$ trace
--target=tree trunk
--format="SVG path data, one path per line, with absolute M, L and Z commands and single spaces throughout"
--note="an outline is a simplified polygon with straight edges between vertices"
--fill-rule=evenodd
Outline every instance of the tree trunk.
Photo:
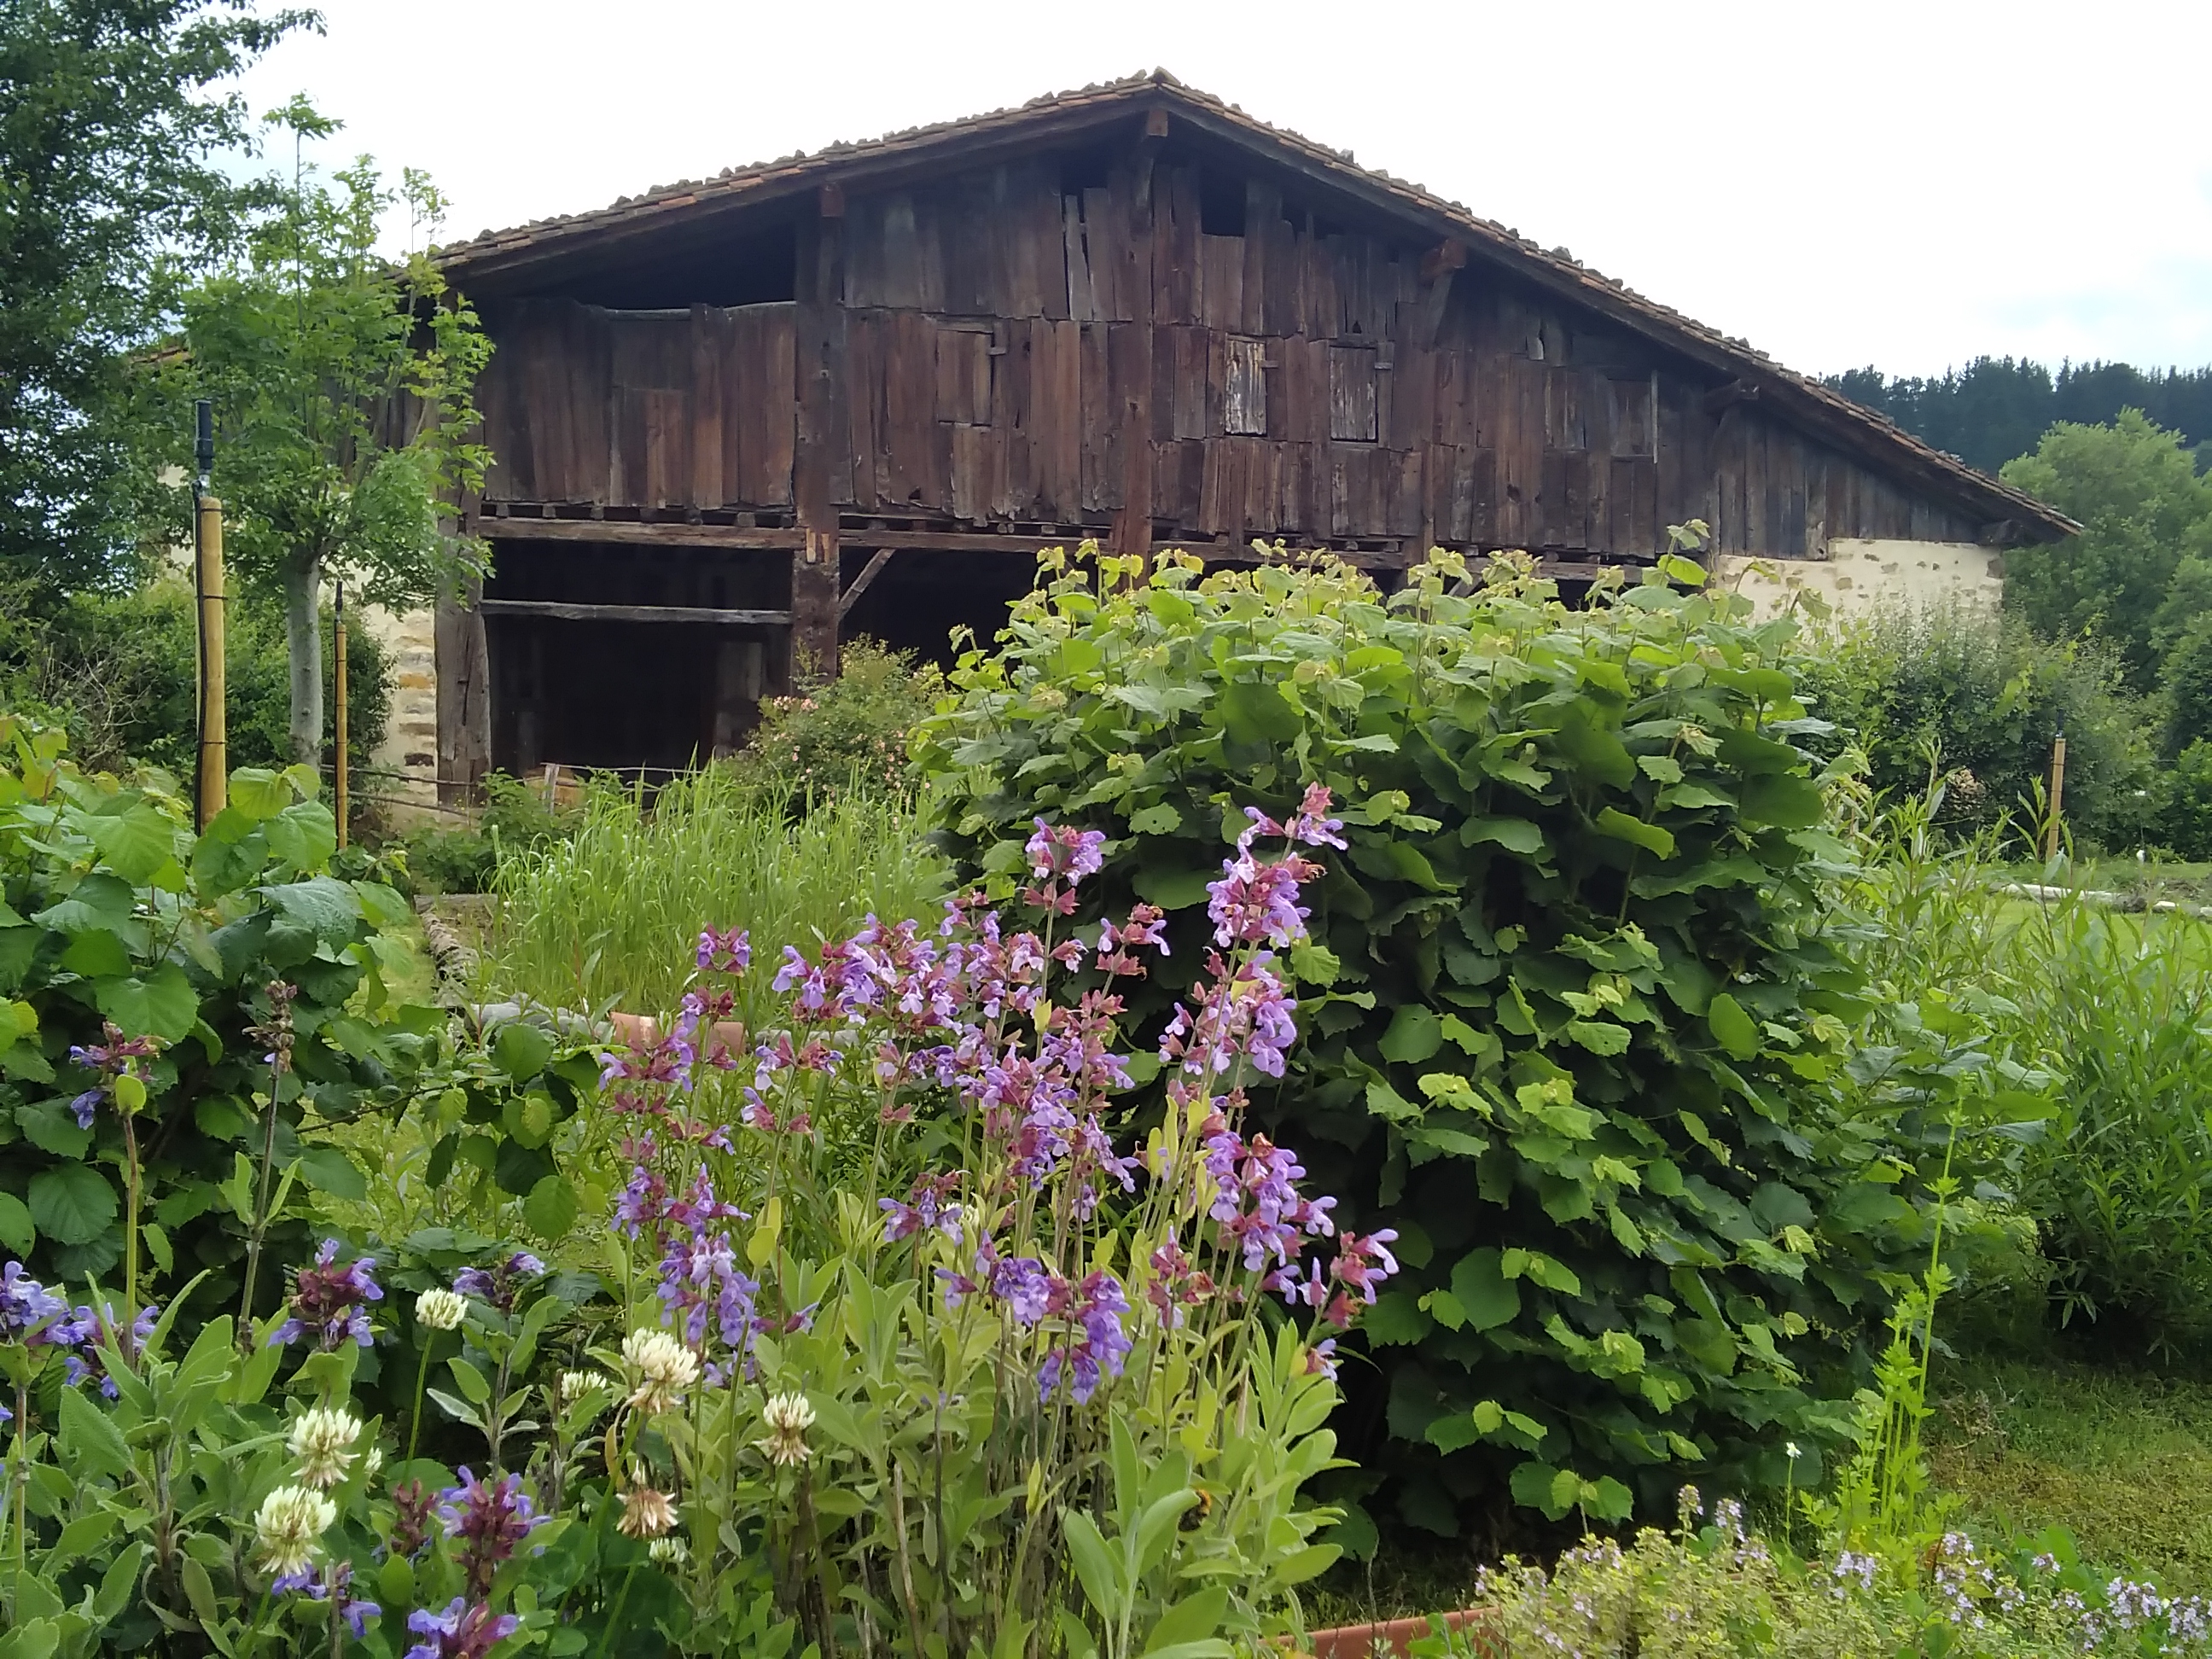
M 289 675 L 289 742 L 293 762 L 319 769 L 323 728 L 323 671 L 319 617 L 319 556 L 287 562 L 283 574 L 283 595 Z

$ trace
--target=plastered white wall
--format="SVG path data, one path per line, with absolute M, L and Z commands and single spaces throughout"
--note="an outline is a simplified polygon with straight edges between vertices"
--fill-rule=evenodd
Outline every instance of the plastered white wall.
M 1917 608 L 1947 605 L 1994 611 L 2002 599 L 2003 565 L 2001 551 L 1975 544 L 1837 538 L 1828 543 L 1826 558 L 1758 558 L 1721 555 L 1715 562 L 1715 580 L 1735 586 L 1754 602 L 1761 617 L 1777 613 L 1798 592 L 1814 592 L 1843 615 L 1899 602 Z

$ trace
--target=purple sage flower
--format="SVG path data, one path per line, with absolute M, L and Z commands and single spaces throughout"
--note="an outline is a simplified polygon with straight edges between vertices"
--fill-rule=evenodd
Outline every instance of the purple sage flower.
M 314 1601 L 328 1601 L 334 1595 L 338 1598 L 340 1612 L 357 1641 L 366 1637 L 368 1621 L 380 1617 L 382 1608 L 375 1602 L 353 1597 L 350 1593 L 353 1568 L 350 1562 L 340 1561 L 331 1564 L 323 1572 L 308 1570 L 280 1577 L 270 1584 L 271 1592 L 279 1595 L 300 1594 Z
M 544 1523 L 515 1474 L 497 1475 L 489 1482 L 480 1481 L 465 1465 L 458 1470 L 460 1484 L 441 1492 L 436 1512 L 449 1537 L 464 1540 L 461 1555 L 471 1595 L 487 1595 L 494 1574 L 534 1528 Z
M 721 933 L 709 927 L 702 929 L 699 938 L 696 958 L 696 967 L 701 971 L 741 975 L 748 969 L 751 955 L 748 930 L 732 927 Z
M 333 1238 L 324 1241 L 312 1265 L 295 1270 L 294 1291 L 288 1302 L 289 1316 L 270 1339 L 270 1346 L 284 1346 L 312 1333 L 325 1350 L 335 1349 L 349 1338 L 364 1348 L 373 1344 L 373 1332 L 363 1304 L 383 1299 L 384 1292 L 373 1279 L 374 1256 L 361 1255 L 343 1267 L 335 1265 L 340 1243 Z
M 494 1615 L 482 1601 L 471 1605 L 465 1596 L 456 1596 L 441 1613 L 424 1607 L 410 1615 L 407 1626 L 411 1633 L 428 1638 L 408 1649 L 402 1659 L 482 1659 L 496 1644 L 520 1628 L 520 1620 L 514 1614 Z
M 0 1271 L 0 1342 L 20 1342 L 55 1316 L 63 1314 L 66 1306 L 61 1298 L 46 1291 L 40 1282 L 29 1277 L 20 1261 L 9 1261 Z

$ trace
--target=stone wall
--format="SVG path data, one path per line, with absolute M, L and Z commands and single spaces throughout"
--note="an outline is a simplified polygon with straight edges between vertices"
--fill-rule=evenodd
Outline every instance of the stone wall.
M 1723 554 L 1712 561 L 1716 580 L 1734 585 L 1755 602 L 1760 617 L 1774 614 L 1799 592 L 1816 593 L 1840 615 L 1896 602 L 1918 608 L 1945 605 L 1994 611 L 2002 597 L 2003 560 L 2000 550 L 1969 543 L 1835 538 L 1827 543 L 1827 557 L 1818 559 L 1756 559 Z

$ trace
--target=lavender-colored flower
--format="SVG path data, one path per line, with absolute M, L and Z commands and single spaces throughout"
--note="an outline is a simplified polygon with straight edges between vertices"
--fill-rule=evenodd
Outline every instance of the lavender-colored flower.
M 947 1201 L 963 1177 L 956 1171 L 919 1177 L 910 1190 L 908 1201 L 902 1203 L 889 1198 L 878 1200 L 879 1209 L 885 1213 L 884 1243 L 896 1243 L 934 1228 L 956 1243 L 962 1238 L 962 1206 Z
M 412 1633 L 428 1638 L 409 1648 L 402 1659 L 483 1659 L 490 1649 L 520 1627 L 520 1620 L 514 1614 L 493 1615 L 485 1602 L 470 1603 L 465 1596 L 456 1596 L 441 1613 L 425 1608 L 410 1614 L 407 1626 Z
M 127 1327 L 121 1324 L 112 1303 L 107 1303 L 99 1313 L 88 1304 L 79 1304 L 67 1319 L 55 1322 L 38 1340 L 55 1346 L 74 1348 L 66 1359 L 65 1381 L 72 1387 L 95 1377 L 103 1397 L 112 1400 L 118 1398 L 118 1386 L 108 1372 L 100 1348 L 109 1339 L 126 1362 L 135 1364 L 151 1340 L 159 1321 L 159 1309 L 148 1304 Z
M 294 1291 L 289 1300 L 289 1316 L 270 1339 L 270 1346 L 284 1346 L 312 1333 L 325 1350 L 335 1349 L 349 1338 L 365 1348 L 373 1343 L 373 1332 L 363 1304 L 383 1299 L 384 1292 L 373 1279 L 374 1257 L 363 1255 L 340 1268 L 334 1264 L 340 1245 L 335 1238 L 325 1240 L 312 1265 L 295 1270 Z
M 280 1577 L 271 1583 L 271 1592 L 278 1595 L 299 1594 L 313 1601 L 328 1601 L 333 1595 L 338 1596 L 340 1612 L 356 1640 L 365 1638 L 368 1620 L 380 1617 L 382 1609 L 378 1603 L 351 1596 L 352 1565 L 341 1560 L 331 1564 L 320 1573 L 307 1570 Z
M 1119 1376 L 1133 1343 L 1123 1325 L 1128 1305 L 1123 1287 L 1112 1274 L 1102 1271 L 1087 1275 L 1066 1297 L 1066 1316 L 1073 1328 L 1073 1339 L 1056 1346 L 1046 1357 L 1038 1374 L 1041 1394 L 1049 1399 L 1062 1381 L 1067 1381 L 1076 1403 L 1087 1403 L 1105 1376 Z
M 94 1045 L 72 1045 L 68 1054 L 70 1062 L 97 1074 L 100 1081 L 70 1101 L 70 1108 L 81 1129 L 89 1129 L 100 1103 L 113 1095 L 115 1079 L 126 1073 L 138 1073 L 139 1063 L 150 1058 L 159 1050 L 158 1040 L 145 1036 L 125 1038 L 120 1028 L 112 1021 L 104 1023 L 104 1042 Z
M 531 1252 L 519 1251 L 490 1268 L 466 1267 L 456 1275 L 452 1288 L 459 1294 L 478 1297 L 502 1313 L 511 1311 L 523 1281 L 543 1275 L 547 1271 L 542 1260 Z
M 1049 825 L 1042 817 L 1035 819 L 1035 832 L 1024 846 L 1032 875 L 1041 880 L 1064 881 L 1071 887 L 1103 867 L 1103 832 L 1078 830 L 1069 825 Z
M 1314 867 L 1296 857 L 1262 865 L 1245 849 L 1234 859 L 1223 861 L 1224 878 L 1208 884 L 1208 916 L 1215 923 L 1214 940 L 1224 948 L 1263 942 L 1281 949 L 1306 937 L 1305 920 L 1311 912 L 1298 904 L 1301 877 Z
M 699 971 L 742 975 L 749 968 L 750 957 L 749 931 L 733 927 L 720 935 L 710 927 L 702 930 L 699 937 L 696 961 Z
M 21 1341 L 64 1310 L 65 1304 L 35 1279 L 29 1277 L 20 1261 L 9 1261 L 0 1271 L 0 1342 Z
M 1302 1236 L 1324 1236 L 1334 1231 L 1332 1199 L 1308 1200 L 1297 1192 L 1295 1183 L 1306 1173 L 1294 1154 L 1255 1133 L 1248 1143 L 1216 1118 L 1208 1124 L 1205 1139 L 1205 1170 L 1216 1186 L 1208 1214 L 1220 1225 L 1223 1245 L 1240 1250 L 1246 1270 L 1258 1272 L 1271 1261 L 1286 1264 L 1297 1252 Z
M 499 1475 L 489 1483 L 478 1480 L 465 1465 L 459 1469 L 459 1484 L 440 1492 L 437 1514 L 449 1537 L 464 1540 L 461 1555 L 471 1595 L 486 1595 L 496 1568 L 508 1559 L 533 1528 L 544 1523 L 515 1474 Z

